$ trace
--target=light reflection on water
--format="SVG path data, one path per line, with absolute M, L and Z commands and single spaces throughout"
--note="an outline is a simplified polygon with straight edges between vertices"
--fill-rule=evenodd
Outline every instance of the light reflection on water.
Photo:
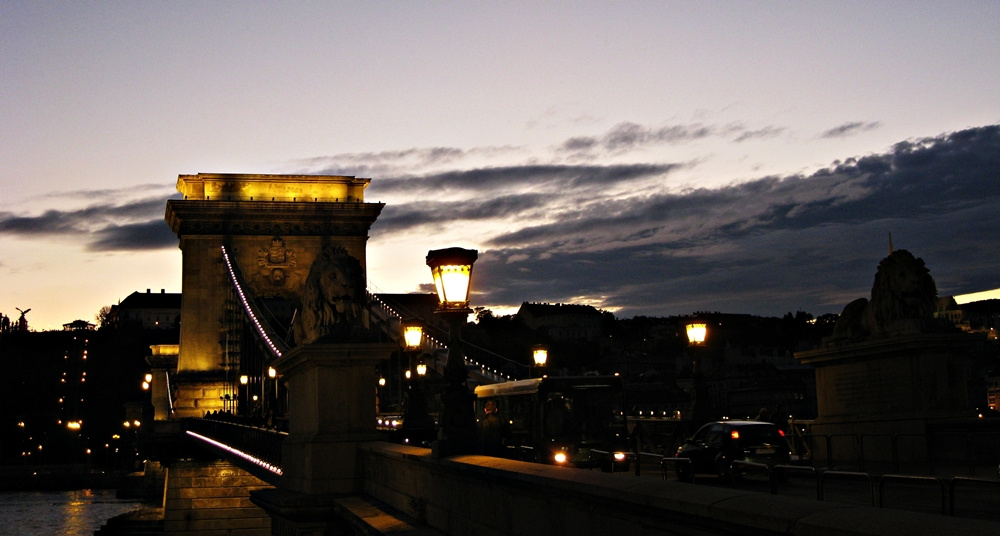
M 111 517 L 141 508 L 142 504 L 136 501 L 120 500 L 116 498 L 114 490 L 77 490 L 71 491 L 21 492 L 0 492 L 0 534 L 7 536 L 91 536 Z

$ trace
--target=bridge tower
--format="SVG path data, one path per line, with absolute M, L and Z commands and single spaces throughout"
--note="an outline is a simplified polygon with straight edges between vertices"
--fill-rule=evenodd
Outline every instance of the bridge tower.
M 273 301 L 280 312 L 270 321 L 283 325 L 269 326 L 278 333 L 290 333 L 292 312 L 297 308 L 310 267 L 325 246 L 341 247 L 365 267 L 367 234 L 385 204 L 364 202 L 364 191 L 371 179 L 329 175 L 200 174 L 178 176 L 177 188 L 184 198 L 167 201 L 165 219 L 179 239 L 182 256 L 182 292 L 180 342 L 176 373 L 171 379 L 175 395 L 173 418 L 200 417 L 211 411 L 235 408 L 240 387 L 230 338 L 226 330 L 227 307 L 231 309 L 233 288 L 223 254 L 223 246 L 251 295 Z

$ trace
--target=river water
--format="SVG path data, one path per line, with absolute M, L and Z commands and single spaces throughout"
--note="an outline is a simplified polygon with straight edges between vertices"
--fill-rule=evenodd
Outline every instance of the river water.
M 139 509 L 143 506 L 141 502 L 117 499 L 115 490 L 95 489 L 69 491 L 7 492 L 0 492 L 0 534 L 7 536 L 92 536 L 108 519 L 117 515 Z

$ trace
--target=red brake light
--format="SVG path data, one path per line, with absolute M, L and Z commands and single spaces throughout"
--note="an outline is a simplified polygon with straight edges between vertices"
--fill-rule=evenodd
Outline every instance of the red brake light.
M 731 438 L 734 440 L 738 440 L 739 438 L 739 433 L 737 430 L 733 430 L 732 432 L 731 430 Z
M 781 437 L 785 437 L 786 434 L 785 433 L 783 430 L 779 429 L 778 432 Z

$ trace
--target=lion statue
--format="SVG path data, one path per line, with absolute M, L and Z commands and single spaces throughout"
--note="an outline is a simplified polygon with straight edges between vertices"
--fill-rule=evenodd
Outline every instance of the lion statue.
M 830 342 L 854 341 L 910 333 L 918 333 L 934 327 L 933 316 L 937 294 L 936 285 L 922 259 L 916 258 L 907 250 L 895 250 L 879 263 L 872 290 L 870 300 L 863 298 L 853 301 L 845 307 L 836 324 Z
M 365 331 L 362 321 L 362 312 L 365 307 L 364 273 L 359 260 L 350 255 L 343 247 L 327 247 L 323 248 L 311 266 L 301 296 L 301 306 L 294 323 L 294 333 L 297 344 L 353 340 Z

